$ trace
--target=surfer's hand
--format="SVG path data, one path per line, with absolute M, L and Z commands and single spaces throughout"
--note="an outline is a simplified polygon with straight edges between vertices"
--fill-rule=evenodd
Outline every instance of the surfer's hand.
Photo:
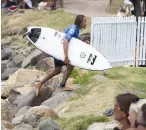
M 89 44 L 91 43 L 87 40 L 86 39 L 85 43 Z
M 69 58 L 67 57 L 65 57 L 64 62 L 65 64 L 69 64 L 70 62 Z

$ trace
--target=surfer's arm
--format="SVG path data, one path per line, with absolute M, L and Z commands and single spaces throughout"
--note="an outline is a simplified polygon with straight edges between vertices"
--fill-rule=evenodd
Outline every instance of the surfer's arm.
M 76 30 L 75 28 L 70 28 L 72 29 L 68 30 L 68 32 L 67 32 L 65 37 L 64 40 L 63 45 L 65 58 L 68 58 L 68 46 L 69 42 L 74 35 L 74 34 Z
M 64 39 L 63 43 L 64 53 L 65 58 L 68 58 L 68 40 Z

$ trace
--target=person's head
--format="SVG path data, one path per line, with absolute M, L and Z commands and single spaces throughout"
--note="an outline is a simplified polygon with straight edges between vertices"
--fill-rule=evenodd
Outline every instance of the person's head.
M 83 15 L 77 15 L 75 19 L 75 20 L 74 24 L 78 26 L 80 28 L 78 29 L 82 29 L 86 28 L 86 17 Z
M 120 121 L 118 122 L 123 122 L 121 121 L 126 120 L 127 122 L 128 123 L 129 123 L 128 119 L 129 113 L 129 108 L 131 104 L 131 103 L 135 102 L 139 100 L 139 97 L 135 95 L 130 93 L 125 93 L 127 94 L 121 94 L 116 97 L 116 100 L 114 108 L 114 116 L 115 120 Z
M 133 103 L 130 105 L 129 114 L 128 118 L 131 124 L 134 125 L 135 125 L 135 121 L 136 121 L 139 114 L 144 103 L 145 104 L 146 103 L 146 99 L 141 99 L 137 101 L 138 102 Z
M 126 10 L 121 6 L 120 5 L 119 11 L 122 13 L 126 13 Z
M 137 130 L 146 130 L 146 103 L 142 105 L 144 106 L 141 107 L 140 115 L 139 113 L 136 124 L 137 128 Z

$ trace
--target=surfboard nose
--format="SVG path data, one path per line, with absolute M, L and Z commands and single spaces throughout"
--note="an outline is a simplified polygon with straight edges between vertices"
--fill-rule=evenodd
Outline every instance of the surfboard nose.
M 41 32 L 41 28 L 31 28 L 28 34 L 29 39 L 34 43 L 36 43 L 40 36 Z M 28 29 L 29 31 L 29 28 Z

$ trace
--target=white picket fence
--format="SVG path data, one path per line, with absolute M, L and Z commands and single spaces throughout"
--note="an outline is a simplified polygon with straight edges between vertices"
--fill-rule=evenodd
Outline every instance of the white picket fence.
M 94 47 L 104 55 L 109 61 L 112 65 L 113 66 L 131 65 L 135 65 L 137 66 L 142 65 L 146 65 L 146 18 L 139 18 L 138 23 L 138 25 L 135 17 L 94 17 L 92 18 L 91 35 L 91 42 L 93 47 Z

